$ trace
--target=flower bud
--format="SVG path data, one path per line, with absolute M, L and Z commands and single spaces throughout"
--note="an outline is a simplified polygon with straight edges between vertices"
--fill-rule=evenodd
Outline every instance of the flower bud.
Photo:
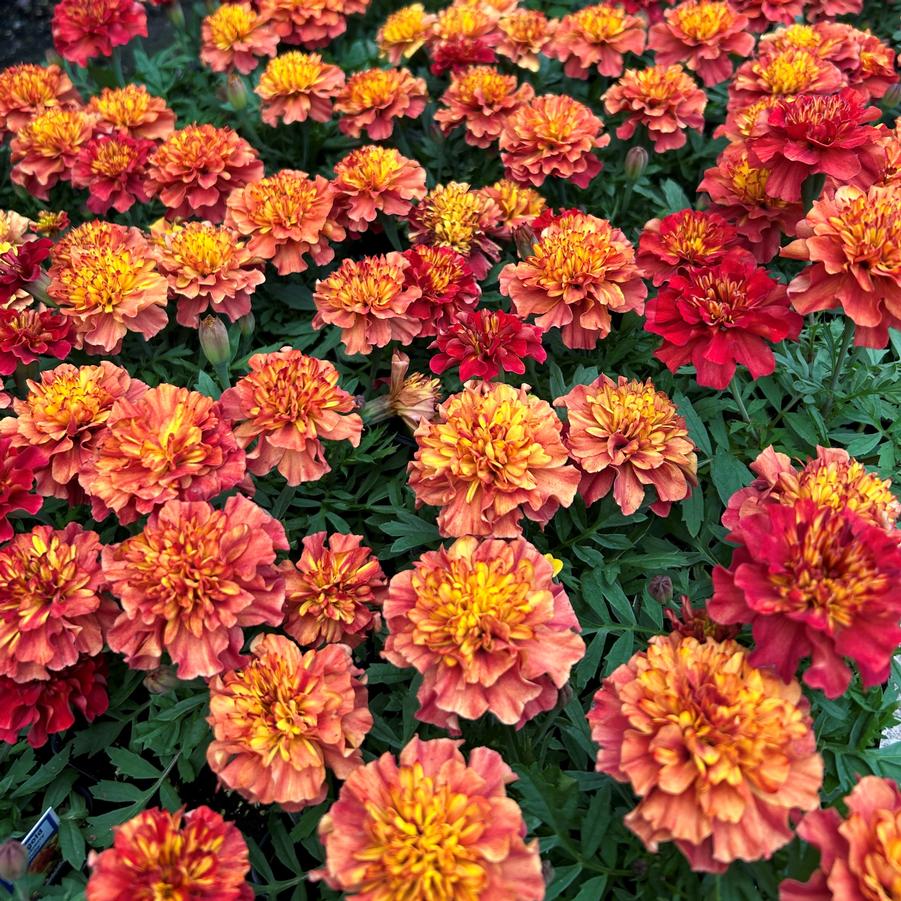
M 657 575 L 650 580 L 647 586 L 647 590 L 650 597 L 662 604 L 668 603 L 673 597 L 673 584 L 671 578 L 665 575 Z
M 9 882 L 14 882 L 20 879 L 26 874 L 28 865 L 27 852 L 24 845 L 18 841 L 10 839 L 0 844 L 0 877 Z
M 174 0 L 167 6 L 167 16 L 173 28 L 179 31 L 184 31 L 186 25 L 184 11 L 179 0 Z
M 901 84 L 895 83 L 888 88 L 882 99 L 883 106 L 888 109 L 894 109 L 901 101 Z
M 645 148 L 638 146 L 634 146 L 628 150 L 625 158 L 624 167 L 624 171 L 627 177 L 633 181 L 637 181 L 642 175 L 647 167 L 649 160 L 649 156 L 648 152 Z
M 226 85 L 226 97 L 231 106 L 237 111 L 242 111 L 247 107 L 248 101 L 248 93 L 246 85 L 242 77 L 235 73 L 228 73 Z
M 203 352 L 207 360 L 214 366 L 221 366 L 230 362 L 232 354 L 227 330 L 221 319 L 211 315 L 207 315 L 202 319 L 198 328 L 199 341 Z
M 532 255 L 534 246 L 537 240 L 534 232 L 530 225 L 524 224 L 513 228 L 513 238 L 517 254 L 520 259 L 525 259 Z
M 143 686 L 152 694 L 161 695 L 166 693 L 173 689 L 179 682 L 174 666 L 164 664 L 148 672 L 143 679 Z
M 249 312 L 238 319 L 236 323 L 242 337 L 249 338 L 253 333 L 255 329 L 255 318 L 252 312 Z

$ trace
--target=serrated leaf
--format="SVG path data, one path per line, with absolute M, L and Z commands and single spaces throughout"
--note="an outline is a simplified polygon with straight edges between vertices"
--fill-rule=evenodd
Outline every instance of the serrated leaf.
M 157 779 L 162 775 L 162 771 L 139 755 L 125 748 L 109 748 L 106 753 L 116 768 L 117 772 L 121 775 L 137 779 Z
M 745 464 L 735 458 L 732 454 L 719 449 L 714 455 L 711 461 L 711 476 L 719 496 L 725 506 L 728 502 L 729 498 L 739 489 L 749 484 L 753 480 L 753 475 Z
M 81 832 L 72 820 L 64 818 L 60 821 L 59 834 L 60 849 L 66 862 L 76 870 L 80 870 L 86 861 L 86 845 L 85 840 Z
M 125 783 L 108 780 L 103 780 L 92 786 L 90 790 L 92 796 L 97 799 L 113 802 L 141 802 L 146 799 L 148 793 L 131 783 Z

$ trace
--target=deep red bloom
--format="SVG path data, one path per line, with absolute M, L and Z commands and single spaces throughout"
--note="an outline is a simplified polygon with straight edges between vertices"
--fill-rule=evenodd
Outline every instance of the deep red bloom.
M 423 324 L 418 337 L 434 336 L 454 322 L 459 315 L 471 311 L 478 302 L 481 292 L 466 257 L 447 246 L 417 245 L 401 254 L 410 264 L 404 274 L 407 285 L 413 285 L 421 291 L 421 295 L 408 308 L 408 315 Z
M 47 458 L 43 452 L 34 448 L 10 448 L 12 438 L 0 438 L 0 542 L 5 542 L 13 536 L 13 530 L 7 519 L 9 513 L 16 510 L 22 510 L 33 515 L 41 508 L 44 499 L 31 491 L 35 480 L 35 470 L 47 464 Z
M 39 305 L 25 310 L 0 309 L 0 375 L 8 375 L 14 372 L 19 365 L 34 362 L 41 356 L 49 356 L 65 360 L 73 345 L 73 324 L 70 318 L 63 316 L 58 311 L 46 309 Z
M 438 334 L 436 341 L 430 345 L 430 349 L 437 348 L 440 352 L 431 358 L 430 369 L 439 375 L 449 368 L 459 364 L 460 379 L 464 382 L 472 378 L 493 379 L 500 370 L 521 374 L 525 372 L 523 358 L 529 357 L 542 364 L 548 357 L 541 343 L 542 330 L 536 326 L 527 324 L 517 316 L 501 311 L 479 309 L 462 315 Z
M 111 56 L 114 47 L 126 44 L 137 36 L 144 37 L 148 35 L 146 13 L 142 4 L 136 0 L 61 0 L 55 5 L 52 22 L 52 32 L 55 49 L 67 60 L 84 67 L 90 59 L 100 56 Z
M 771 374 L 776 365 L 769 343 L 798 338 L 803 321 L 790 307 L 785 287 L 771 278 L 766 271 L 741 257 L 727 256 L 720 265 L 691 271 L 687 275 L 674 277 L 647 303 L 645 329 L 664 338 L 664 343 L 654 354 L 673 372 L 688 362 L 695 366 L 699 384 L 721 390 L 728 386 L 738 364 L 746 366 L 754 379 Z
M 456 70 L 471 65 L 492 64 L 496 62 L 496 56 L 492 45 L 483 38 L 456 37 L 438 42 L 431 51 L 431 61 L 430 72 L 437 77 L 452 69 Z
M 133 138 L 123 134 L 101 136 L 90 141 L 82 147 L 73 167 L 71 178 L 73 186 L 88 189 L 89 195 L 86 204 L 91 211 L 99 215 L 105 214 L 112 208 L 119 212 L 125 212 L 137 202 L 146 203 L 150 198 L 145 186 L 147 159 L 156 146 L 153 141 Z
M 54 242 L 47 237 L 34 240 L 29 240 L 0 254 L 0 307 L 4 306 L 11 297 L 39 278 L 42 271 L 41 262 L 48 257 Z

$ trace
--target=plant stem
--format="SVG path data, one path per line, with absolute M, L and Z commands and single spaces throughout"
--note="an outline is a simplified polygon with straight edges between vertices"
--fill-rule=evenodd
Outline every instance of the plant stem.
M 854 323 L 850 318 L 846 318 L 840 346 L 838 353 L 834 361 L 828 396 L 826 401 L 827 405 L 827 413 L 831 408 L 833 403 L 835 390 L 839 381 L 845 360 L 848 354 L 854 335 Z
M 751 431 L 758 443 L 762 443 L 762 439 L 755 424 L 752 420 L 749 414 L 740 392 L 736 379 L 733 378 L 729 385 L 730 391 L 734 399 L 743 419 L 748 425 Z
M 113 71 L 117 86 L 124 87 L 126 83 L 123 70 L 122 57 L 122 48 L 118 46 L 113 48 L 111 56 Z

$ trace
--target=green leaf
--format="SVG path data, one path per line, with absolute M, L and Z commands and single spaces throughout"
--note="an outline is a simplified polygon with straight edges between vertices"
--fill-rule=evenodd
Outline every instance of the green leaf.
M 691 207 L 691 203 L 681 186 L 671 179 L 665 179 L 661 186 L 668 208 L 667 212 L 677 212 Z
M 607 875 L 601 875 L 593 878 L 584 884 L 579 892 L 575 897 L 574 901 L 596 901 L 603 897 L 607 881 Z
M 709 457 L 712 453 L 712 447 L 709 435 L 700 417 L 688 398 L 682 393 L 677 392 L 673 395 L 673 399 L 686 422 L 690 437 L 697 447 Z
M 681 503 L 683 521 L 689 533 L 693 537 L 697 537 L 700 531 L 703 522 L 704 506 L 704 500 L 703 493 L 700 487 L 695 487 L 692 491 L 688 498 Z
M 106 753 L 116 768 L 117 772 L 121 775 L 137 779 L 158 779 L 162 774 L 161 770 L 137 754 L 125 748 L 109 748 Z
M 86 844 L 82 833 L 71 819 L 64 818 L 60 820 L 59 835 L 60 848 L 64 859 L 76 870 L 81 869 L 86 859 Z
M 565 867 L 555 870 L 553 878 L 546 891 L 545 897 L 545 901 L 550 901 L 559 897 L 563 891 L 572 884 L 582 871 L 582 867 L 579 863 L 571 866 Z
M 752 481 L 753 475 L 746 465 L 725 450 L 717 450 L 711 461 L 711 476 L 717 491 L 724 505 L 728 503 L 729 498 L 738 490 Z
M 123 783 L 107 780 L 103 780 L 91 787 L 90 791 L 93 797 L 100 800 L 115 802 L 143 802 L 149 794 L 131 783 Z

